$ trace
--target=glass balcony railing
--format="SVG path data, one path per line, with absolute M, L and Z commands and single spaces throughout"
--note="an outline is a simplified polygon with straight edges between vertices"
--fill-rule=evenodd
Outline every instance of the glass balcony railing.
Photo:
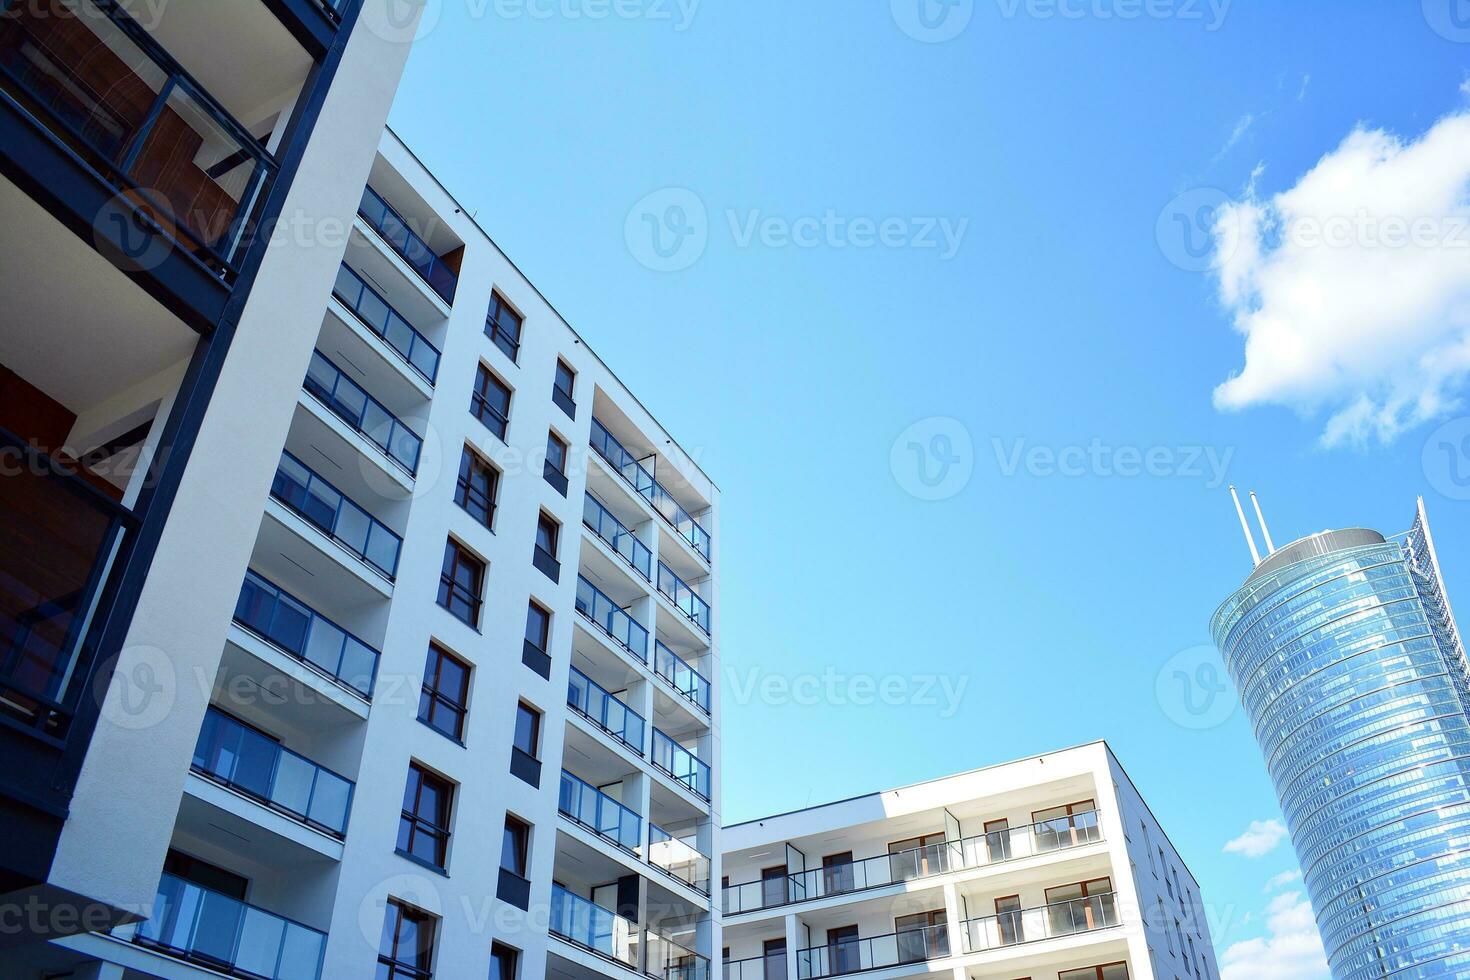
M 415 475 L 423 441 L 384 406 L 372 397 L 319 351 L 314 351 L 304 384 L 305 390 L 357 432 L 369 440 L 411 476 Z
M 574 666 L 569 671 L 568 705 L 642 756 L 646 722 L 644 718 L 624 703 L 591 680 Z
M 676 941 L 650 930 L 647 934 L 648 952 L 646 972 L 657 980 L 710 980 L 710 960 Z
M 948 930 L 944 924 L 906 929 L 890 935 L 861 938 L 837 939 L 823 945 L 797 951 L 797 972 L 800 980 L 810 980 L 927 961 L 950 956 Z
M 585 525 L 620 556 L 646 580 L 652 581 L 652 554 L 649 548 L 626 527 L 599 501 L 589 493 L 584 498 L 584 509 L 583 520 Z
M 708 635 L 711 631 L 711 608 L 709 604 L 661 561 L 658 566 L 657 589 L 667 598 L 692 622 Z
M 618 644 L 646 664 L 648 660 L 648 631 L 610 598 L 603 593 L 584 577 L 579 575 L 575 602 L 577 611 L 589 619 Z
M 766 955 L 739 960 L 725 960 L 722 965 L 722 980 L 787 980 L 787 967 L 786 954 L 782 952 L 775 952 Z
M 64 147 L 86 164 L 181 248 L 230 281 L 236 276 L 238 259 L 253 236 L 258 208 L 277 169 L 270 152 L 171 57 L 155 37 L 112 0 L 32 2 L 0 0 L 0 92 Z M 129 242 L 134 232 L 119 213 L 119 234 Z
M 654 668 L 656 674 L 664 679 L 677 691 L 706 714 L 710 713 L 710 682 L 690 665 L 660 641 L 655 640 Z
M 697 835 L 691 833 L 677 838 L 650 822 L 650 834 L 648 863 L 705 895 L 709 895 L 711 863 L 710 858 L 697 849 Z
M 728 915 L 804 902 L 830 896 L 879 888 L 956 871 L 998 864 L 1091 844 L 1102 839 L 1098 811 L 1092 810 L 955 841 L 947 841 L 772 878 L 724 886 L 723 910 Z
M 77 464 L 49 456 L 15 435 L 0 428 L 0 452 L 12 461 L 0 484 L 0 711 L 39 732 L 61 736 L 85 687 L 96 637 L 92 625 L 103 621 L 115 581 L 113 570 L 121 567 L 138 522 L 136 516 L 77 474 Z
M 411 230 L 406 220 L 370 187 L 365 187 L 358 213 L 430 287 L 447 303 L 453 303 L 457 285 L 457 275 L 421 237 Z
M 162 875 L 150 917 L 137 927 L 135 942 L 231 975 L 272 980 L 319 980 L 326 940 L 325 933 L 168 874 Z
M 351 269 L 344 264 L 339 270 L 332 294 L 367 327 L 389 345 L 422 377 L 432 385 L 436 380 L 441 352 Z
M 655 766 L 708 802 L 711 797 L 711 771 L 709 765 L 655 727 L 653 733 L 651 760 Z
M 235 622 L 295 658 L 313 667 L 365 699 L 370 700 L 379 655 L 378 651 L 305 605 L 253 571 L 248 570 L 234 614 Z
M 658 514 L 672 527 L 705 559 L 709 561 L 711 550 L 711 538 L 705 530 L 673 497 L 654 477 L 611 433 L 599 420 L 593 417 L 590 440 L 592 448 L 638 493 L 648 500 Z
M 628 852 L 637 856 L 642 850 L 642 819 L 639 814 L 569 772 L 562 771 L 558 803 L 560 813 Z
M 207 712 L 194 753 L 192 767 L 198 773 L 238 791 L 298 821 L 324 831 L 339 839 L 344 838 L 354 786 L 351 781 L 281 746 L 278 741 L 212 707 Z
M 271 490 L 271 496 L 391 581 L 395 576 L 402 542 L 400 537 L 288 452 L 283 452 Z
M 630 967 L 637 969 L 639 928 L 635 923 L 567 890 L 560 885 L 553 884 L 548 930 L 551 934 Z
M 1019 909 L 990 916 L 967 920 L 964 924 L 966 953 L 980 952 L 1104 929 L 1120 924 L 1116 895 L 1109 893 L 1090 896 L 1030 909 Z

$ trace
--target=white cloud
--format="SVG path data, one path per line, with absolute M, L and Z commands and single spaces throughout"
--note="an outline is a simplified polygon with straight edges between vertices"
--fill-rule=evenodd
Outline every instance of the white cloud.
M 1266 909 L 1266 935 L 1236 943 L 1227 948 L 1221 958 L 1221 980 L 1329 980 L 1328 964 L 1310 904 L 1300 892 L 1291 891 L 1277 896 L 1271 900 Z
M 1245 340 L 1245 366 L 1214 390 L 1215 405 L 1225 411 L 1275 403 L 1309 416 L 1326 413 L 1322 442 L 1329 445 L 1390 441 L 1407 428 L 1453 411 L 1470 366 L 1470 111 L 1447 114 L 1416 140 L 1406 141 L 1384 131 L 1359 127 L 1288 189 L 1261 200 L 1252 187 L 1245 199 L 1220 209 L 1216 217 L 1214 270 L 1221 300 Z
M 1303 873 L 1299 870 L 1292 870 L 1276 875 L 1268 881 L 1263 891 L 1268 894 L 1273 893 L 1285 886 L 1301 880 Z
M 1272 852 L 1287 837 L 1287 829 L 1281 821 L 1275 819 L 1264 821 L 1253 821 L 1245 833 L 1225 844 L 1223 849 L 1225 853 L 1238 854 L 1251 859 L 1260 858 Z
M 1247 113 L 1238 119 L 1225 143 L 1213 158 L 1217 162 L 1238 145 L 1256 121 L 1254 113 Z

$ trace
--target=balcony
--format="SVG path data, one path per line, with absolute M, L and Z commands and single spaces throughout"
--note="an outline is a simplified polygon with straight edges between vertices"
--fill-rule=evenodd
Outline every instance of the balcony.
M 611 433 L 595 416 L 591 424 L 591 448 L 640 495 L 644 497 L 658 514 L 706 561 L 710 560 L 711 542 L 709 534 L 703 528 L 654 477 Z
M 575 604 L 578 611 L 617 645 L 631 654 L 644 664 L 648 663 L 648 631 L 621 607 L 584 577 L 579 574 Z
M 964 940 L 966 953 L 976 953 L 1103 930 L 1120 924 L 1116 894 L 1109 893 L 1066 901 L 1029 909 L 1009 911 L 997 915 L 967 920 L 964 924 Z
M 656 980 L 710 980 L 710 959 L 671 939 L 649 930 L 647 937 L 648 952 L 645 971 Z
M 127 15 L 114 0 L 37 0 L 26 3 L 7 3 L 0 24 L 0 94 L 36 128 L 44 132 L 132 208 L 133 216 L 216 279 L 231 283 L 238 275 L 240 257 L 253 236 L 260 206 L 277 169 L 275 160 L 254 136 L 173 58 L 150 32 Z M 128 219 L 119 211 L 119 234 L 125 237 L 142 229 L 122 227 Z
M 711 631 L 711 606 L 667 566 L 660 561 L 658 567 L 657 589 L 663 595 L 690 621 L 700 628 L 707 637 Z
M 42 734 L 58 737 L 64 733 L 87 673 L 95 638 L 90 629 L 107 600 L 116 554 L 139 524 L 134 514 L 78 474 L 78 465 L 50 457 L 0 428 L 0 447 L 16 461 L 12 472 L 0 480 L 0 600 L 0 709 Z
M 841 939 L 823 945 L 797 951 L 797 972 L 800 980 L 812 980 L 946 958 L 950 955 L 947 926 L 942 925 L 909 928 L 893 934 L 863 938 Z
M 784 951 L 740 960 L 726 961 L 722 964 L 722 980 L 787 980 L 787 958 Z
M 248 570 L 234 614 L 235 622 L 271 645 L 367 701 L 371 700 L 379 652 L 253 571 Z
M 561 779 L 558 801 L 559 813 L 635 857 L 639 855 L 642 844 L 642 819 L 637 813 L 564 769 Z
M 708 765 L 683 746 L 655 727 L 653 733 L 651 760 L 654 766 L 707 802 L 711 800 L 711 771 Z
M 697 849 L 697 835 L 692 833 L 678 838 L 650 822 L 650 833 L 648 863 L 673 878 L 693 888 L 705 896 L 710 894 L 711 859 Z
M 365 438 L 410 477 L 415 476 L 422 446 L 421 438 L 318 351 L 314 351 L 303 388 L 352 430 Z
M 643 747 L 646 725 L 645 719 L 631 708 L 597 684 L 575 667 L 570 667 L 567 703 L 571 708 L 639 755 L 643 755 Z
M 207 711 L 193 758 L 193 771 L 287 816 L 339 840 L 344 839 L 354 786 L 353 782 L 283 747 L 278 741 L 213 707 Z
M 637 924 L 569 891 L 560 885 L 553 883 L 548 930 L 550 934 L 600 956 L 634 970 L 638 970 L 638 951 L 639 929 Z
M 707 679 L 661 641 L 655 639 L 654 671 L 657 675 L 669 683 L 678 693 L 708 716 L 710 712 L 711 685 Z
M 890 886 L 958 871 L 980 868 L 1077 848 L 1102 840 L 1098 811 L 1092 809 L 1030 825 L 853 861 L 775 878 L 725 886 L 723 900 L 725 913 L 731 915 Z
M 414 372 L 431 386 L 436 382 L 441 353 L 435 346 L 354 271 L 344 264 L 339 270 L 332 294 L 360 323 L 386 343 Z
M 288 452 L 283 452 L 276 476 L 271 485 L 271 497 L 315 527 L 362 562 L 389 581 L 394 580 L 402 542 L 401 538 Z
M 162 875 L 150 917 L 138 926 L 134 941 L 138 944 L 238 978 L 319 979 L 327 934 L 169 874 Z
M 365 187 L 358 214 L 428 286 L 447 304 L 453 304 L 457 286 L 457 274 L 429 244 L 409 227 L 409 223 L 370 186 Z
M 583 524 L 647 581 L 652 582 L 652 554 L 649 548 L 615 517 L 602 503 L 589 493 L 584 498 Z

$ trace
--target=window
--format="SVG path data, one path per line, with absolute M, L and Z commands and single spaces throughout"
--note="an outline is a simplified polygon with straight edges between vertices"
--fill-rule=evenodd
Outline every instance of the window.
M 498 471 L 466 445 L 463 451 L 455 492 L 455 502 L 463 509 L 488 529 L 492 529 L 499 478 Z
M 526 642 L 539 651 L 544 653 L 548 651 L 551 614 L 533 600 L 528 605 L 528 611 L 525 635 Z
M 167 853 L 163 868 L 164 872 L 206 889 L 245 902 L 249 884 L 248 879 L 218 866 L 170 848 Z
M 495 292 L 492 297 L 485 328 L 486 335 L 515 363 L 518 359 L 523 320 L 522 316 L 513 309 L 509 305 L 499 293 Z
M 1172 956 L 1176 953 L 1176 948 L 1174 944 L 1173 937 L 1168 930 L 1169 917 L 1165 909 L 1162 899 L 1158 899 L 1159 928 L 1164 932 L 1169 950 Z
M 492 961 L 490 980 L 517 980 L 519 961 L 519 951 L 500 943 L 494 942 L 491 949 Z
M 1194 963 L 1197 958 L 1197 954 L 1192 936 L 1187 938 L 1189 953 L 1185 960 L 1186 970 L 1192 973 L 1194 972 Z
M 513 744 L 515 748 L 533 759 L 539 757 L 539 742 L 541 714 L 521 701 L 517 706 Z
M 895 937 L 899 963 L 910 963 L 949 956 L 945 909 L 931 911 L 897 917 L 895 921 Z
M 507 815 L 505 822 L 501 863 L 502 870 L 523 879 L 527 878 L 528 870 L 528 854 L 530 830 L 529 825 L 515 817 Z
M 512 394 L 511 389 L 502 382 L 482 364 L 478 370 L 471 405 L 471 413 L 502 441 L 506 438 Z
M 522 662 L 546 679 L 550 678 L 551 661 L 548 651 L 551 614 L 538 604 L 534 599 L 528 603 L 528 609 L 523 647 Z
M 431 976 L 431 957 L 436 921 L 433 916 L 390 898 L 388 901 L 378 957 L 379 968 L 375 980 L 428 980 Z
M 523 910 L 529 910 L 529 897 L 528 862 L 530 826 L 517 818 L 507 814 L 505 822 L 501 862 L 496 893 L 498 899 Z
M 443 734 L 458 741 L 462 740 L 467 701 L 470 666 L 435 644 L 430 644 L 419 706 L 418 719 Z
M 560 524 L 543 511 L 538 516 L 535 545 L 533 552 L 533 565 L 554 582 L 559 582 L 561 566 L 556 557 L 559 540 Z
M 438 595 L 438 603 L 456 617 L 473 628 L 477 628 L 481 605 L 485 564 L 452 539 L 447 542 Z
M 823 894 L 829 895 L 849 892 L 855 889 L 853 853 L 849 851 L 824 856 L 822 860 L 822 880 Z
M 449 835 L 449 819 L 453 788 L 450 782 L 411 762 L 404 798 L 397 843 L 398 852 L 441 870 L 445 868 Z
M 553 388 L 553 401 L 570 417 L 575 418 L 575 404 L 574 397 L 575 373 L 563 360 L 558 359 L 556 366 Z
M 568 480 L 566 473 L 568 457 L 568 444 L 554 432 L 548 432 L 546 458 L 543 473 L 545 480 L 564 496 L 567 494 Z
M 894 881 L 905 881 L 942 872 L 946 869 L 947 850 L 943 847 L 947 836 L 942 831 L 888 843 L 890 870 Z

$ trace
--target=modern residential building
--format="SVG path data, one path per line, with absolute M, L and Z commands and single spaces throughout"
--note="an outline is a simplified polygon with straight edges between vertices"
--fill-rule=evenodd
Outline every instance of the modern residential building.
M 1108 746 L 1102 742 L 726 827 L 723 875 L 724 980 L 813 980 L 859 973 L 881 980 L 939 976 L 956 980 L 1162 980 L 1219 978 L 1199 886 Z
M 2 942 L 34 934 L 62 934 L 124 922 L 150 905 L 230 618 L 331 285 L 342 260 L 312 234 L 350 226 L 409 47 L 415 20 L 386 0 L 232 0 L 228 3 L 151 3 L 144 0 L 0 0 L 0 680 L 0 890 L 6 910 L 25 909 L 23 929 L 7 916 Z M 168 699 L 171 713 L 165 726 L 141 724 Z M 150 697 L 153 686 L 168 683 L 177 697 Z
M 1335 980 L 1470 976 L 1470 849 L 1470 693 L 1465 654 L 1443 583 L 1422 499 L 1410 531 L 1392 536 L 1361 528 L 1320 532 L 1276 549 L 1262 520 L 1268 554 L 1262 559 L 1242 510 L 1241 520 L 1257 564 L 1247 581 L 1215 614 L 1212 629 L 1256 732 L 1293 839 Z
M 0 490 L 0 641 L 4 747 L 0 976 L 13 977 L 525 978 L 706 980 L 721 940 L 710 881 L 719 874 L 718 489 L 404 145 L 382 129 L 413 27 L 391 0 L 261 0 L 155 5 L 86 0 L 12 3 L 0 21 L 1 203 L 11 259 L 0 265 L 0 420 L 8 447 Z M 143 228 L 165 248 L 108 241 L 116 212 L 124 238 Z M 86 209 L 110 196 L 112 209 L 93 222 Z

